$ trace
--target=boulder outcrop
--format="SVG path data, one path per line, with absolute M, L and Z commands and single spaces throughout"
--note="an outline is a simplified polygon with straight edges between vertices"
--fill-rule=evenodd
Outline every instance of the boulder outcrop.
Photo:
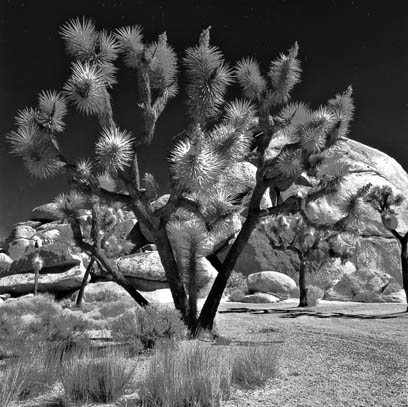
M 285 274 L 279 272 L 273 271 L 263 271 L 256 273 L 250 274 L 247 279 L 248 290 L 250 293 L 261 292 L 266 293 L 270 293 L 279 297 L 289 297 L 290 292 L 296 288 L 296 282 L 291 278 Z
M 348 195 L 357 191 L 360 187 L 370 183 L 374 186 L 390 185 L 395 192 L 405 194 L 408 189 L 408 174 L 395 160 L 382 152 L 353 140 L 348 139 L 341 142 L 340 146 L 334 151 L 327 165 L 337 160 L 341 160 L 349 165 L 348 173 L 338 192 L 332 195 L 321 198 L 307 208 L 310 218 L 333 223 L 343 216 L 342 204 Z M 402 280 L 399 243 L 383 225 L 380 216 L 369 204 L 361 202 L 358 219 L 359 233 L 356 240 L 356 249 L 352 260 L 343 265 L 338 262 L 329 259 L 322 266 L 324 277 L 319 272 L 314 275 L 306 274 L 307 283 L 319 286 L 323 289 L 327 289 L 343 276 L 357 270 L 374 270 L 389 275 L 401 284 Z M 298 260 L 297 255 L 289 251 L 280 251 L 272 249 L 261 225 L 253 232 L 247 245 L 239 258 L 235 269 L 245 275 L 264 270 L 277 270 L 288 275 L 297 280 Z M 398 231 L 405 234 L 408 230 L 408 198 L 397 209 Z M 296 193 L 298 189 L 292 188 L 282 194 L 284 199 Z M 264 218 L 263 222 L 268 222 L 268 218 Z M 300 187 L 301 190 L 307 187 Z

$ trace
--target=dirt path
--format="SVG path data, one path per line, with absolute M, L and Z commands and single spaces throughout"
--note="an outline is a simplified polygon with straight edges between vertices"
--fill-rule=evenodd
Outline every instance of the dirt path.
M 235 342 L 253 340 L 277 342 L 277 346 L 281 346 L 281 377 L 272 381 L 266 389 L 247 392 L 239 391 L 225 406 L 230 407 L 259 406 L 300 407 L 349 407 L 353 406 L 366 407 L 382 406 L 387 407 L 408 407 L 408 314 L 404 312 L 406 305 L 384 304 L 326 304 L 316 307 L 310 312 L 301 312 L 290 304 L 283 304 L 267 307 L 261 305 L 251 305 L 252 312 L 229 312 L 219 314 L 217 322 L 220 333 L 234 339 Z M 221 307 L 224 311 L 236 307 L 247 307 L 248 304 L 225 304 Z

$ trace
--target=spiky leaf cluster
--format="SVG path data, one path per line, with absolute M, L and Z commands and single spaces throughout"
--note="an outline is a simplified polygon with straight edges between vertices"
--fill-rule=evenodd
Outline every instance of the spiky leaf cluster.
M 139 64 L 144 48 L 142 30 L 141 26 L 126 26 L 128 27 L 123 27 L 116 30 L 115 37 L 117 39 L 121 51 L 124 56 L 124 61 L 126 65 L 131 68 L 137 68 Z
M 59 195 L 53 200 L 56 205 L 56 209 L 57 211 L 63 219 L 74 219 L 80 217 L 80 211 L 84 209 L 89 202 L 88 197 L 77 191 L 73 190 L 68 193 L 63 193 Z
M 208 120 L 217 116 L 224 102 L 224 97 L 228 86 L 232 81 L 232 72 L 226 63 L 220 50 L 216 47 L 208 45 L 208 41 L 202 41 L 200 45 L 187 49 L 183 62 L 186 68 L 187 86 L 186 85 L 188 111 L 195 122 L 204 126 Z
M 121 131 L 119 128 L 113 127 L 115 128 L 103 128 L 100 137 L 97 142 L 95 148 L 96 159 L 104 171 L 115 173 L 125 170 L 126 167 L 130 165 L 134 155 L 133 140 L 131 134 L 125 131 Z
M 242 89 L 244 96 L 251 100 L 259 100 L 261 96 L 267 87 L 267 83 L 266 79 L 262 76 L 258 62 L 251 58 L 245 58 L 238 62 L 234 72 L 237 79 Z
M 250 102 L 242 99 L 240 100 L 236 100 L 227 104 L 225 107 L 224 118 L 224 124 L 228 125 L 238 130 L 248 130 L 251 125 L 255 125 L 257 121 L 256 116 L 256 107 Z
M 149 70 L 150 82 L 153 89 L 158 89 L 162 91 L 171 86 L 176 87 L 176 79 L 178 70 L 176 54 L 174 50 L 168 43 L 166 33 L 164 33 L 160 36 L 158 41 L 153 43 L 146 48 L 146 57 L 149 62 Z
M 290 94 L 296 84 L 300 82 L 300 72 L 301 74 L 300 62 L 297 58 L 299 46 L 296 42 L 295 45 L 289 50 L 287 54 L 281 54 L 278 58 L 271 62 L 271 65 L 269 71 L 269 75 L 272 86 L 272 92 L 270 96 L 271 105 L 280 105 L 288 102 L 290 98 Z
M 109 96 L 106 90 L 107 85 L 105 75 L 100 67 L 94 64 L 87 62 L 83 63 L 79 61 L 72 64 L 72 73 L 68 81 L 64 86 L 64 91 L 68 100 L 74 104 L 78 110 L 87 115 L 92 115 L 100 113 L 106 108 L 106 101 Z
M 220 172 L 224 170 L 224 163 L 216 153 L 210 144 L 204 142 L 204 132 L 197 126 L 189 136 L 189 137 L 177 143 L 172 150 L 169 158 L 170 164 L 170 169 L 173 183 L 178 189 L 193 192 L 208 188 L 218 180 Z

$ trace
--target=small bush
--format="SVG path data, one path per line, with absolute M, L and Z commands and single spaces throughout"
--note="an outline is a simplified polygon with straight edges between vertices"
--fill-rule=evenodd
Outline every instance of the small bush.
M 232 374 L 232 380 L 238 385 L 245 388 L 250 388 L 259 387 L 265 385 L 268 380 L 274 377 L 278 374 L 278 354 L 276 345 L 267 344 L 260 342 L 253 342 L 242 348 L 240 348 L 233 359 Z
M 243 291 L 244 292 L 246 292 L 247 288 L 247 280 L 245 276 L 241 273 L 234 270 L 231 274 L 231 275 L 227 283 L 225 291 L 225 294 L 228 295 L 234 291 L 234 290 L 239 289 Z
M 61 379 L 65 394 L 68 399 L 73 402 L 84 402 L 91 401 L 99 403 L 109 403 L 114 402 L 123 395 L 134 373 L 135 368 L 130 366 L 127 358 L 120 354 L 111 350 L 107 350 L 101 355 L 92 352 L 85 355 L 78 356 L 64 362 L 61 369 Z
M 229 295 L 229 301 L 234 302 L 241 302 L 244 297 L 245 297 L 246 293 L 241 289 L 234 289 Z
M 121 299 L 123 300 L 119 300 L 112 302 L 107 303 L 98 308 L 102 318 L 106 319 L 107 318 L 117 317 L 118 316 L 125 313 L 130 307 L 130 304 L 134 305 L 134 301 L 130 302 L 129 300 L 125 300 Z
M 307 295 L 308 305 L 310 306 L 314 306 L 318 304 L 319 300 L 323 297 L 324 293 L 322 289 L 316 286 L 309 285 L 308 287 L 307 285 Z
M 153 348 L 158 341 L 163 340 L 177 340 L 186 337 L 186 329 L 179 312 L 173 309 L 165 307 L 161 307 L 154 305 L 150 305 L 145 308 L 136 308 L 114 319 L 111 324 L 112 337 L 116 340 L 120 342 L 129 344 L 134 351 L 140 350 L 140 345 L 145 349 Z
M 124 298 L 120 295 L 120 294 L 112 290 L 106 289 L 95 292 L 85 292 L 84 297 L 84 301 L 89 303 L 93 303 L 98 302 L 107 303 L 115 301 L 117 301 Z
M 222 400 L 229 398 L 231 385 L 231 372 L 230 353 L 225 348 L 208 346 L 197 342 L 188 342 L 180 345 L 178 349 L 168 348 L 157 352 L 151 361 L 145 378 L 141 385 L 140 395 L 143 406 L 150 407 L 160 406 L 175 407 L 193 406 L 198 407 L 218 407 L 222 405 Z

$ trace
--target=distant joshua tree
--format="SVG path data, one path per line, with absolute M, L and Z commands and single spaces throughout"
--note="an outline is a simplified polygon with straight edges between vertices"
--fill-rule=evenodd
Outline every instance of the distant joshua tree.
M 401 234 L 397 231 L 398 227 L 398 220 L 396 214 L 396 208 L 404 201 L 404 197 L 400 194 L 395 194 L 391 187 L 387 186 L 376 186 L 371 188 L 367 195 L 366 199 L 371 205 L 381 216 L 382 222 L 385 228 L 390 231 L 400 244 L 401 254 L 400 253 L 403 282 L 403 286 L 408 302 L 408 232 L 404 234 Z
M 226 62 L 221 51 L 210 43 L 210 27 L 201 33 L 197 46 L 187 49 L 182 60 L 185 77 L 183 82 L 190 125 L 175 141 L 170 154 L 170 197 L 163 207 L 154 211 L 151 204 L 157 192 L 152 174 L 140 177 L 138 154 L 141 146 L 152 142 L 157 122 L 166 105 L 178 92 L 177 78 L 179 69 L 176 53 L 168 42 L 166 33 L 161 34 L 155 42 L 145 43 L 140 26 L 122 27 L 113 32 L 98 31 L 92 21 L 75 19 L 66 23 L 61 30 L 68 55 L 72 58 L 71 73 L 61 92 L 47 91 L 40 93 L 37 106 L 20 111 L 16 118 L 17 130 L 7 135 L 13 152 L 21 157 L 30 174 L 44 179 L 59 174 L 67 175 L 76 191 L 60 201 L 60 208 L 70 220 L 77 245 L 94 258 L 142 304 L 144 299 L 131 287 L 101 246 L 97 223 L 93 226 L 92 239 L 84 239 L 77 214 L 86 203 L 92 207 L 94 223 L 98 220 L 98 205 L 116 203 L 133 210 L 139 223 L 133 235 L 134 244 L 140 245 L 148 239 L 156 243 L 175 304 L 193 335 L 203 329 L 211 329 L 225 287 L 238 258 L 261 216 L 295 213 L 302 206 L 336 190 L 347 169 L 340 163 L 333 163 L 323 172 L 318 169 L 337 142 L 347 135 L 354 110 L 350 88 L 328 101 L 327 105 L 314 110 L 302 103 L 290 103 L 291 90 L 300 82 L 301 71 L 297 44 L 271 62 L 266 75 L 253 58 L 241 59 L 233 69 Z M 250 159 L 257 167 L 255 188 L 248 192 L 245 219 L 223 262 L 212 257 L 218 274 L 201 311 L 197 312 L 195 285 L 198 259 L 205 254 L 203 247 L 209 235 L 221 232 L 233 215 L 242 212 L 244 198 L 231 197 L 216 185 L 232 164 Z M 135 137 L 120 128 L 114 119 L 109 90 L 116 84 L 117 59 L 120 55 L 126 67 L 134 71 L 143 123 L 141 131 Z M 69 161 L 57 141 L 64 130 L 68 104 L 88 116 L 96 116 L 102 126 L 93 157 L 87 160 Z M 309 185 L 310 191 L 305 197 L 293 196 L 282 202 L 281 193 L 294 185 Z M 241 87 L 244 99 L 227 102 L 226 91 L 235 80 Z M 260 209 L 261 200 L 269 187 L 273 200 L 273 207 Z M 190 215 L 191 221 L 180 224 L 175 215 L 178 210 Z M 115 189 L 107 190 L 100 181 L 102 175 L 112 181 Z M 171 238 L 178 231 L 184 236 L 181 243 Z
M 266 233 L 269 243 L 274 250 L 290 250 L 296 253 L 299 259 L 298 279 L 299 289 L 299 307 L 304 307 L 308 306 L 308 301 L 306 283 L 306 272 L 318 273 L 321 266 L 327 258 L 338 258 L 343 262 L 349 260 L 353 253 L 353 245 L 345 241 L 348 240 L 353 240 L 356 230 L 352 225 L 354 218 L 352 214 L 356 207 L 352 208 L 349 203 L 348 214 L 340 220 L 333 224 L 328 224 L 313 222 L 307 215 L 305 211 L 301 210 L 299 214 L 288 216 L 279 215 L 274 220 L 263 225 L 263 229 Z M 346 233 L 350 239 L 344 240 L 340 233 Z M 360 190 L 357 194 L 361 194 Z M 357 205 L 356 200 L 354 204 Z

